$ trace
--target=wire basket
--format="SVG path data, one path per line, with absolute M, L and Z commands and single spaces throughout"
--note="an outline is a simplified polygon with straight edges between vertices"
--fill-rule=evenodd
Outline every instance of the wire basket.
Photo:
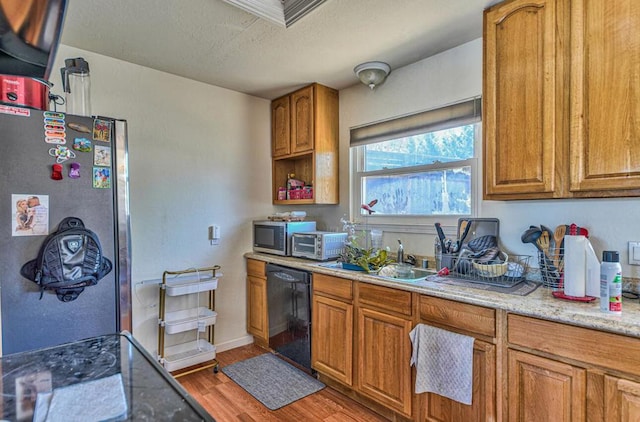
M 474 258 L 448 254 L 442 254 L 441 268 L 448 267 L 450 277 L 474 282 L 502 287 L 512 287 L 525 280 L 529 269 L 529 262 L 532 256 L 526 255 L 505 255 L 506 259 L 485 263 L 479 262 Z
M 559 248 L 556 249 L 552 248 L 546 252 L 538 251 L 538 264 L 543 285 L 543 286 L 555 289 L 563 289 L 563 270 L 564 268 L 563 249 Z

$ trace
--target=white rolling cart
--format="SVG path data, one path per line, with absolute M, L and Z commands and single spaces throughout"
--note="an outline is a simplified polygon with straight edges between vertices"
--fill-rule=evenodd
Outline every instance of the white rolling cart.
M 214 344 L 214 327 L 217 317 L 215 309 L 215 291 L 218 285 L 219 277 L 216 273 L 221 267 L 217 265 L 211 267 L 201 268 L 194 268 L 181 271 L 164 271 L 159 290 L 158 343 L 158 360 L 169 372 L 180 371 L 172 375 L 177 377 L 201 370 L 211 368 L 217 374 L 219 365 L 216 359 L 216 349 Z M 177 310 L 167 311 L 167 300 L 184 295 L 194 295 L 195 299 L 186 299 L 190 303 L 196 302 L 196 305 Z M 196 340 L 165 346 L 165 336 L 172 335 L 186 332 L 195 330 Z M 207 294 L 207 306 L 203 306 L 200 300 L 200 294 Z

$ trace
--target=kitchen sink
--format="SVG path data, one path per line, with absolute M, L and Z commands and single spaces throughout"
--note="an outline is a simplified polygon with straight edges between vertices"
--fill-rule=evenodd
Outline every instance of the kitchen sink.
M 428 276 L 435 274 L 436 273 L 432 270 L 415 267 L 412 268 L 408 277 L 398 277 L 396 274 L 395 264 L 391 264 L 383 268 L 378 274 L 370 273 L 368 275 L 394 281 L 411 282 L 416 282 L 424 279 Z M 344 269 L 341 262 L 324 262 L 316 265 L 327 268 L 344 271 L 354 271 L 353 269 Z

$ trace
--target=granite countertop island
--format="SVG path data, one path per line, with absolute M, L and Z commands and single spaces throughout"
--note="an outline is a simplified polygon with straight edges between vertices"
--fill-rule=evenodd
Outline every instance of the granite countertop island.
M 621 316 L 601 312 L 599 308 L 599 299 L 590 303 L 586 303 L 557 299 L 552 296 L 552 290 L 541 286 L 526 296 L 512 295 L 478 288 L 466 287 L 422 279 L 414 282 L 398 281 L 360 272 L 341 269 L 329 268 L 317 262 L 299 258 L 285 257 L 251 252 L 245 254 L 245 257 L 313 272 L 336 276 L 361 282 L 375 284 L 466 303 L 503 310 L 512 313 L 630 336 L 640 338 L 640 306 L 638 300 L 623 300 L 623 310 Z
M 76 421 L 111 420 L 160 421 L 215 421 L 141 346 L 128 332 L 106 335 L 49 348 L 7 355 L 0 358 L 0 369 L 2 373 L 2 421 Z

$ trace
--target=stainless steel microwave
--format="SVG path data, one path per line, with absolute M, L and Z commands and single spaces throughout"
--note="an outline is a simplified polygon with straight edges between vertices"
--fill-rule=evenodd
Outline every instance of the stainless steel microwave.
M 261 252 L 285 256 L 291 256 L 291 240 L 293 233 L 300 232 L 310 232 L 316 230 L 316 221 L 310 221 L 290 222 L 282 221 L 253 221 L 253 250 L 256 252 Z

